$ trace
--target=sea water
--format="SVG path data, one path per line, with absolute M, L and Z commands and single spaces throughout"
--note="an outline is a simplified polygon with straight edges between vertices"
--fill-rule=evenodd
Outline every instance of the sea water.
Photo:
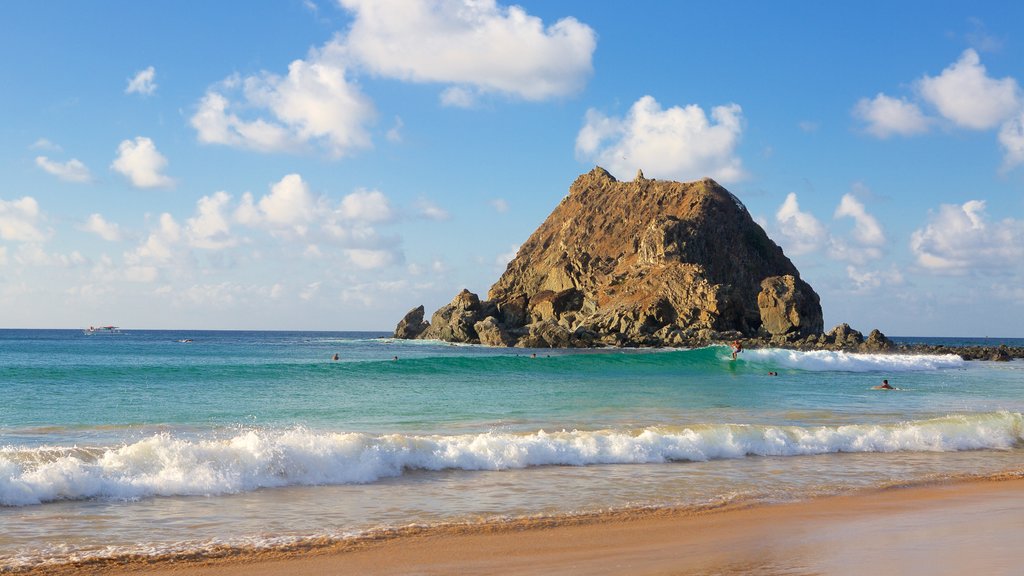
M 158 555 L 228 547 L 259 548 L 348 538 L 379 529 L 595 513 L 640 507 L 696 507 L 738 501 L 777 502 L 886 486 L 964 477 L 1024 473 L 1024 363 L 963 362 L 959 357 L 749 350 L 734 361 L 725 347 L 684 350 L 523 350 L 389 339 L 378 333 L 148 331 L 86 335 L 76 330 L 0 330 L 0 568 L 129 554 Z M 898 389 L 872 390 L 884 378 Z

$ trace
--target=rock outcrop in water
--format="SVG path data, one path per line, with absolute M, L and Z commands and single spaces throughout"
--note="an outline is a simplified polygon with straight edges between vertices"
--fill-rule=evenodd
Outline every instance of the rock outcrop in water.
M 758 337 L 781 342 L 797 342 L 822 333 L 823 323 L 819 297 L 734 195 L 710 179 L 685 183 L 647 179 L 641 173 L 631 182 L 621 182 L 599 167 L 577 178 L 561 203 L 523 245 L 484 301 L 466 289 L 433 314 L 428 325 L 423 322 L 423 306 L 413 309 L 397 326 L 396 338 L 424 338 L 502 346 L 553 347 L 690 345 L 722 338 Z

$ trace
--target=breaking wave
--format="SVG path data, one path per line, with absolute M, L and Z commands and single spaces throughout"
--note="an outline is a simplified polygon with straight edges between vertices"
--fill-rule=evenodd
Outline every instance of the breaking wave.
M 225 438 L 186 439 L 167 433 L 155 434 L 137 442 L 116 447 L 72 448 L 0 448 L 0 506 L 18 506 L 88 498 L 135 499 L 154 496 L 227 494 L 281 486 L 368 483 L 414 470 L 501 470 L 553 465 L 636 464 L 739 458 L 751 456 L 781 457 L 849 452 L 946 451 L 1011 448 L 1022 442 L 1022 414 L 1007 411 L 892 423 L 831 426 L 788 426 L 719 424 L 651 427 L 633 430 L 558 431 L 523 434 L 496 432 L 460 435 L 379 435 L 314 431 L 305 428 L 241 430 Z

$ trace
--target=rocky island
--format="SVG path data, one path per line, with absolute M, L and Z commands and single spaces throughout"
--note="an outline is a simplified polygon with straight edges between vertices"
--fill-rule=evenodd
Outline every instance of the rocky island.
M 737 197 L 711 179 L 683 182 L 646 179 L 640 171 L 632 181 L 620 182 L 599 166 L 577 178 L 564 199 L 529 238 L 484 299 L 465 289 L 425 321 L 423 305 L 413 309 L 398 323 L 394 336 L 496 346 L 543 347 L 648 346 L 700 346 L 739 339 L 747 347 L 770 346 L 812 349 L 875 351 L 894 349 L 894 344 L 876 329 L 867 337 L 843 323 L 825 334 L 820 299 L 779 246 L 772 241 Z M 1003 350 L 1010 357 L 1021 357 L 1023 350 Z

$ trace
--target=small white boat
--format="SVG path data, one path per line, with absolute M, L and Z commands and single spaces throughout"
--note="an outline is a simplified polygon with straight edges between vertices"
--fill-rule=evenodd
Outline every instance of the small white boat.
M 120 334 L 122 333 L 119 327 L 110 325 L 111 326 L 105 326 L 95 327 L 91 326 L 83 331 L 85 335 L 108 334 Z

